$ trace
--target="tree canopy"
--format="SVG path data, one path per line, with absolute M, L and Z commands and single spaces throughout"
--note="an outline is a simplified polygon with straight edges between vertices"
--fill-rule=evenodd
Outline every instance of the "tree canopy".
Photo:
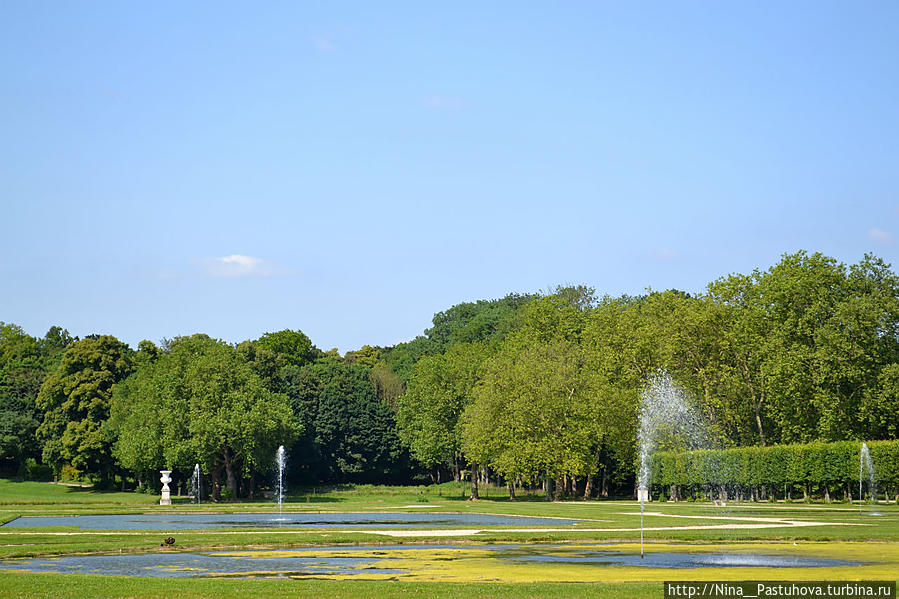
M 227 344 L 203 335 L 175 339 L 167 351 L 116 388 L 111 422 L 118 438 L 114 452 L 123 465 L 137 472 L 165 468 L 189 471 L 196 461 L 212 478 L 214 495 L 221 492 L 221 474 L 225 473 L 225 484 L 235 498 L 239 493 L 238 483 L 242 477 L 250 479 L 248 492 L 252 492 L 252 478 L 257 472 L 270 470 L 278 445 L 289 445 L 302 430 L 291 409 L 286 396 L 269 391 L 236 350 Z
M 511 294 L 499 299 L 462 302 L 434 315 L 431 325 L 413 340 L 388 347 L 367 344 L 344 354 L 320 351 L 302 331 L 285 329 L 233 345 L 201 335 L 138 344 L 137 352 L 109 335 L 76 340 L 58 326 L 39 339 L 13 324 L 0 323 L 0 471 L 12 474 L 38 458 L 59 472 L 64 466 L 105 480 L 122 469 L 139 477 L 164 467 L 186 472 L 197 462 L 216 482 L 216 493 L 252 494 L 257 480 L 271 469 L 275 447 L 294 443 L 291 476 L 302 483 L 441 480 L 444 475 L 498 476 L 510 484 L 543 484 L 562 495 L 622 492 L 634 483 L 637 421 L 641 389 L 663 368 L 694 401 L 708 424 L 708 444 L 715 449 L 793 443 L 896 439 L 899 434 L 899 279 L 888 264 L 871 254 L 849 266 L 823 254 L 800 252 L 785 255 L 768 269 L 720 277 L 698 294 L 672 289 L 618 297 L 600 296 L 589 286 L 571 285 L 536 294 Z
M 90 337 L 73 343 L 64 353 L 58 367 L 45 379 L 37 396 L 36 405 L 43 413 L 43 420 L 37 431 L 37 438 L 43 442 L 43 461 L 58 469 L 66 462 L 79 470 L 96 472 L 105 480 L 112 476 L 113 462 L 110 450 L 112 441 L 105 429 L 113 386 L 133 372 L 133 350 L 113 336 L 103 335 Z

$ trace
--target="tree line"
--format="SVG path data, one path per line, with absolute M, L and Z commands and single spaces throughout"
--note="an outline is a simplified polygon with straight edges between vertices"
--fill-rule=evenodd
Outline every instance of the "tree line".
M 473 495 L 480 480 L 498 480 L 514 487 L 542 485 L 551 496 L 605 496 L 633 489 L 639 397 L 646 379 L 665 367 L 707 418 L 714 448 L 860 439 L 897 439 L 899 412 L 899 280 L 888 264 L 871 254 L 849 267 L 823 254 L 786 254 L 772 268 L 718 278 L 701 294 L 650 290 L 639 296 L 601 297 L 585 285 L 459 304 L 434 316 L 431 327 L 414 340 L 391 347 L 366 346 L 344 354 L 321 351 L 300 330 L 282 330 L 234 345 L 197 334 L 131 348 L 108 334 L 76 339 L 57 326 L 38 340 L 15 325 L 0 323 L 0 470 L 8 475 L 48 467 L 58 475 L 85 474 L 106 485 L 117 478 L 151 486 L 161 467 L 188 474 L 197 462 L 211 479 L 214 498 L 252 496 L 268 482 L 278 444 L 290 448 L 293 483 L 388 482 L 401 483 L 471 478 Z
M 858 441 L 818 442 L 771 446 L 748 446 L 717 450 L 659 451 L 651 457 L 649 466 L 654 495 L 674 500 L 708 496 L 726 501 L 730 497 L 757 500 L 793 499 L 794 494 L 801 493 L 804 500 L 816 494 L 829 503 L 833 500 L 852 501 L 879 498 L 886 500 L 899 499 L 899 441 L 871 441 L 869 451 L 874 466 L 873 485 L 868 480 L 868 465 L 862 473 L 861 445 Z

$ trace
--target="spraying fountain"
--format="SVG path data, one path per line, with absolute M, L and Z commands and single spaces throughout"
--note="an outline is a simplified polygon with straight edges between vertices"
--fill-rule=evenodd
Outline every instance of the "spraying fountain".
M 867 444 L 863 442 L 861 447 L 860 456 L 859 481 L 859 502 L 864 504 L 863 483 L 865 479 L 865 472 L 867 471 L 868 490 L 871 503 L 876 503 L 876 491 L 875 472 L 872 458 L 871 458 Z
M 201 502 L 202 487 L 201 486 L 201 476 L 200 465 L 196 463 L 190 481 L 190 495 L 193 499 L 198 506 Z
M 649 379 L 642 393 L 639 418 L 638 443 L 640 454 L 640 465 L 638 475 L 638 498 L 641 510 L 641 558 L 644 554 L 643 543 L 643 525 L 644 503 L 650 500 L 650 481 L 649 456 L 656 451 L 668 449 L 696 449 L 706 444 L 706 427 L 702 419 L 682 390 L 674 384 L 667 371 L 661 370 Z
M 282 510 L 282 505 L 285 493 L 284 482 L 284 474 L 286 463 L 285 449 L 283 445 L 280 445 L 276 453 L 276 461 L 278 470 L 277 489 L 277 495 L 276 495 L 279 511 L 279 517 L 281 516 Z

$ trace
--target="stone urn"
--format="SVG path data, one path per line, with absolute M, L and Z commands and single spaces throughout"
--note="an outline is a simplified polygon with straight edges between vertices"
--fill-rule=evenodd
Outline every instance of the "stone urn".
M 650 493 L 648 488 L 644 486 L 640 486 L 638 489 L 638 495 L 637 500 L 643 503 L 650 502 L 651 500 Z
M 170 494 L 170 489 L 168 485 L 172 480 L 170 476 L 172 471 L 164 470 L 159 471 L 162 475 L 160 481 L 163 483 L 161 499 L 160 500 L 160 505 L 172 505 Z

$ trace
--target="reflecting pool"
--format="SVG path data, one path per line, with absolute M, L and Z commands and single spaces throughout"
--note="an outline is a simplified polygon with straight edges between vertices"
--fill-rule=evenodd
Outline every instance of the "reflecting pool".
M 0 569 L 36 572 L 72 573 L 154 577 L 257 577 L 395 579 L 409 578 L 428 579 L 489 578 L 496 579 L 534 578 L 536 569 L 541 568 L 551 577 L 553 569 L 562 567 L 567 574 L 582 573 L 582 580 L 589 580 L 603 570 L 630 568 L 660 568 L 669 569 L 746 567 L 773 568 L 809 568 L 859 565 L 859 562 L 794 555 L 712 551 L 678 552 L 665 550 L 648 552 L 642 560 L 638 552 L 615 550 L 613 545 L 546 545 L 504 544 L 500 545 L 401 545 L 338 547 L 316 547 L 276 550 L 196 552 L 157 551 L 153 553 L 75 556 L 0 561 Z
M 84 529 L 129 530 L 172 530 L 238 528 L 271 528 L 276 527 L 295 528 L 351 527 L 517 526 L 563 526 L 576 524 L 578 520 L 570 519 L 467 513 L 398 513 L 364 512 L 360 513 L 285 513 L 280 515 L 271 513 L 209 514 L 180 513 L 124 514 L 62 516 L 24 516 L 11 521 L 3 527 L 76 527 Z

